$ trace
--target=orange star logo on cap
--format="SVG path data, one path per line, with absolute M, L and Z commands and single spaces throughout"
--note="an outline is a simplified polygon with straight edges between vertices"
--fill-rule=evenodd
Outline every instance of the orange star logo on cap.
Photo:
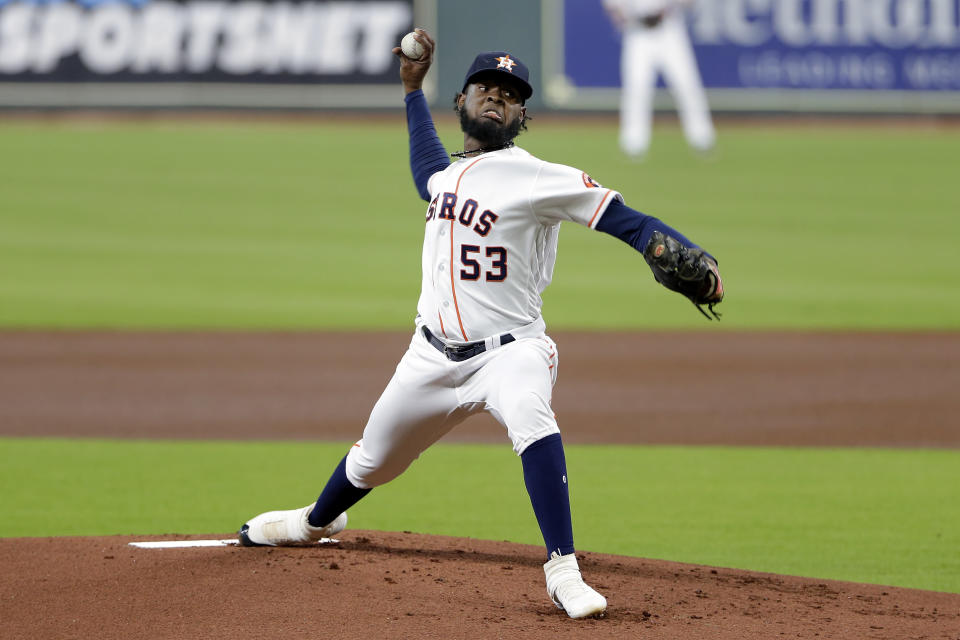
M 503 68 L 512 73 L 513 66 L 517 63 L 512 60 L 508 54 L 501 57 L 495 58 L 499 63 L 497 68 L 499 69 Z

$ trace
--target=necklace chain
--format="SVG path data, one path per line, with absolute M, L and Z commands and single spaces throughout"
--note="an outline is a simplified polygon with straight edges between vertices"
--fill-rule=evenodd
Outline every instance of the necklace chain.
M 471 154 L 483 153 L 501 150 L 514 146 L 514 142 L 510 141 L 502 145 L 490 147 L 485 147 L 469 151 L 461 151 L 449 154 L 453 157 L 464 158 Z

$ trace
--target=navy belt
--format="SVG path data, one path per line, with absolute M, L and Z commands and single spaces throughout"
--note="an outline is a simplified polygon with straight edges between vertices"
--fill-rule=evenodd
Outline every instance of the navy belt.
M 487 350 L 485 341 L 480 341 L 459 346 L 449 346 L 431 333 L 425 325 L 422 329 L 424 336 L 428 342 L 443 354 L 447 359 L 455 362 L 459 362 L 467 360 L 486 351 Z M 510 333 L 504 333 L 499 338 L 501 346 L 516 340 Z

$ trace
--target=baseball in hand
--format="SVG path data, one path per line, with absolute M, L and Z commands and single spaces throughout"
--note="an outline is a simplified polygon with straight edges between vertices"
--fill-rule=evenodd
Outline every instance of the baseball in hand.
M 402 52 L 405 56 L 413 60 L 418 60 L 423 56 L 424 50 L 422 44 L 415 39 L 415 32 L 410 32 L 403 37 L 400 44 Z

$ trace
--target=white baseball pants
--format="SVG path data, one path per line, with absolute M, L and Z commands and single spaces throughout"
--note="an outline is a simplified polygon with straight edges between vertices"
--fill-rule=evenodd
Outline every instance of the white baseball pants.
M 389 383 L 374 407 L 364 430 L 362 439 L 351 448 L 346 460 L 346 474 L 350 482 L 359 488 L 370 488 L 387 483 L 399 475 L 425 450 L 468 416 L 479 411 L 489 411 L 505 428 L 518 456 L 532 443 L 559 430 L 551 406 L 552 388 L 557 376 L 558 356 L 555 343 L 546 335 L 519 339 L 461 362 L 452 362 L 427 341 L 418 328 Z
M 667 86 L 673 95 L 686 139 L 694 149 L 709 150 L 715 142 L 715 133 L 702 83 L 682 16 L 678 12 L 667 15 L 659 26 L 653 28 L 633 27 L 625 31 L 621 59 L 621 75 L 622 79 L 620 144 L 623 151 L 629 155 L 644 155 L 650 146 L 653 112 L 653 103 L 658 72 L 662 72 Z

